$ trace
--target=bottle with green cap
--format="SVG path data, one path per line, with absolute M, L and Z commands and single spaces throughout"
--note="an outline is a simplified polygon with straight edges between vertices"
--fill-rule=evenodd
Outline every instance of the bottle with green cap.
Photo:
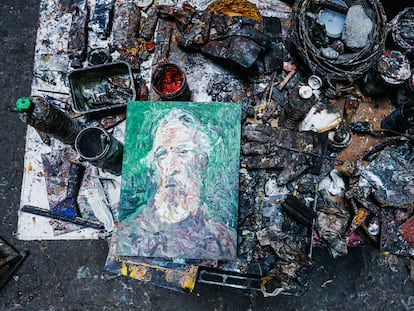
M 80 124 L 73 119 L 68 115 L 51 104 L 43 97 L 39 96 L 32 96 L 30 97 L 22 97 L 17 100 L 13 111 L 20 113 L 20 117 L 24 122 L 40 131 L 57 139 L 66 144 L 73 145 L 76 137 L 80 130 Z

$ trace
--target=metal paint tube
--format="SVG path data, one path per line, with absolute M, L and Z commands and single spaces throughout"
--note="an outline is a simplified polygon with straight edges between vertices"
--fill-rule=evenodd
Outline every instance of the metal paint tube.
M 18 99 L 14 111 L 21 112 L 20 116 L 23 121 L 41 132 L 45 133 L 61 141 L 66 144 L 73 145 L 76 137 L 80 130 L 80 124 L 48 102 L 44 97 L 38 96 L 31 96 L 30 98 L 24 97 Z
M 84 60 L 87 48 L 87 31 L 88 11 L 87 0 L 79 0 L 71 5 L 72 15 L 72 23 L 69 32 L 68 53 L 71 60 L 71 68 L 81 68 Z
M 110 28 L 112 13 L 114 6 L 115 0 L 95 0 L 95 6 L 91 17 L 89 21 L 89 28 L 97 35 L 104 40 L 108 38 L 110 34 Z
M 123 144 L 102 128 L 96 127 L 89 127 L 80 131 L 75 141 L 75 148 L 80 157 L 81 160 L 87 161 L 93 165 L 111 173 L 117 175 L 121 175 L 122 171 Z
M 191 100 L 191 93 L 188 86 L 184 72 L 175 64 L 167 63 L 158 66 L 155 70 L 153 77 L 153 87 L 155 92 L 160 96 L 162 100 L 181 101 L 187 101 Z

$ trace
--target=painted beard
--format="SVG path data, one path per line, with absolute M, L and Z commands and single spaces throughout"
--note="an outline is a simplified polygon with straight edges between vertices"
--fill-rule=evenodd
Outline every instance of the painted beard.
M 160 221 L 164 223 L 177 223 L 183 220 L 191 214 L 195 212 L 199 206 L 201 206 L 199 199 L 198 192 L 177 183 L 173 185 L 173 181 L 168 181 L 164 187 L 160 187 L 154 197 L 155 214 L 159 217 Z

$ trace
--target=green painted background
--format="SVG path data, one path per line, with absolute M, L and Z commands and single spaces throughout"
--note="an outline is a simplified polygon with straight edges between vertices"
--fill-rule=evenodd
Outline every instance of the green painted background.
M 121 185 L 121 198 L 119 212 L 119 219 L 122 220 L 131 213 L 138 213 L 154 195 L 157 185 L 151 182 L 151 173 L 145 162 L 145 158 L 152 147 L 153 136 L 157 127 L 158 121 L 164 117 L 171 109 L 178 108 L 188 111 L 205 126 L 204 130 L 209 137 L 214 148 L 211 152 L 208 167 L 203 185 L 203 198 L 209 209 L 209 214 L 226 223 L 235 230 L 237 226 L 238 194 L 240 147 L 241 106 L 236 103 L 205 103 L 183 102 L 128 102 L 125 139 Z

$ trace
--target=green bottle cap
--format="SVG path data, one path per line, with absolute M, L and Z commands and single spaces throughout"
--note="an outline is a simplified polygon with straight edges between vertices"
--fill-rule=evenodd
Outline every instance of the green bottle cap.
M 29 109 L 31 104 L 30 98 L 26 97 L 20 97 L 16 102 L 15 111 L 16 111 L 20 112 L 25 111 Z

